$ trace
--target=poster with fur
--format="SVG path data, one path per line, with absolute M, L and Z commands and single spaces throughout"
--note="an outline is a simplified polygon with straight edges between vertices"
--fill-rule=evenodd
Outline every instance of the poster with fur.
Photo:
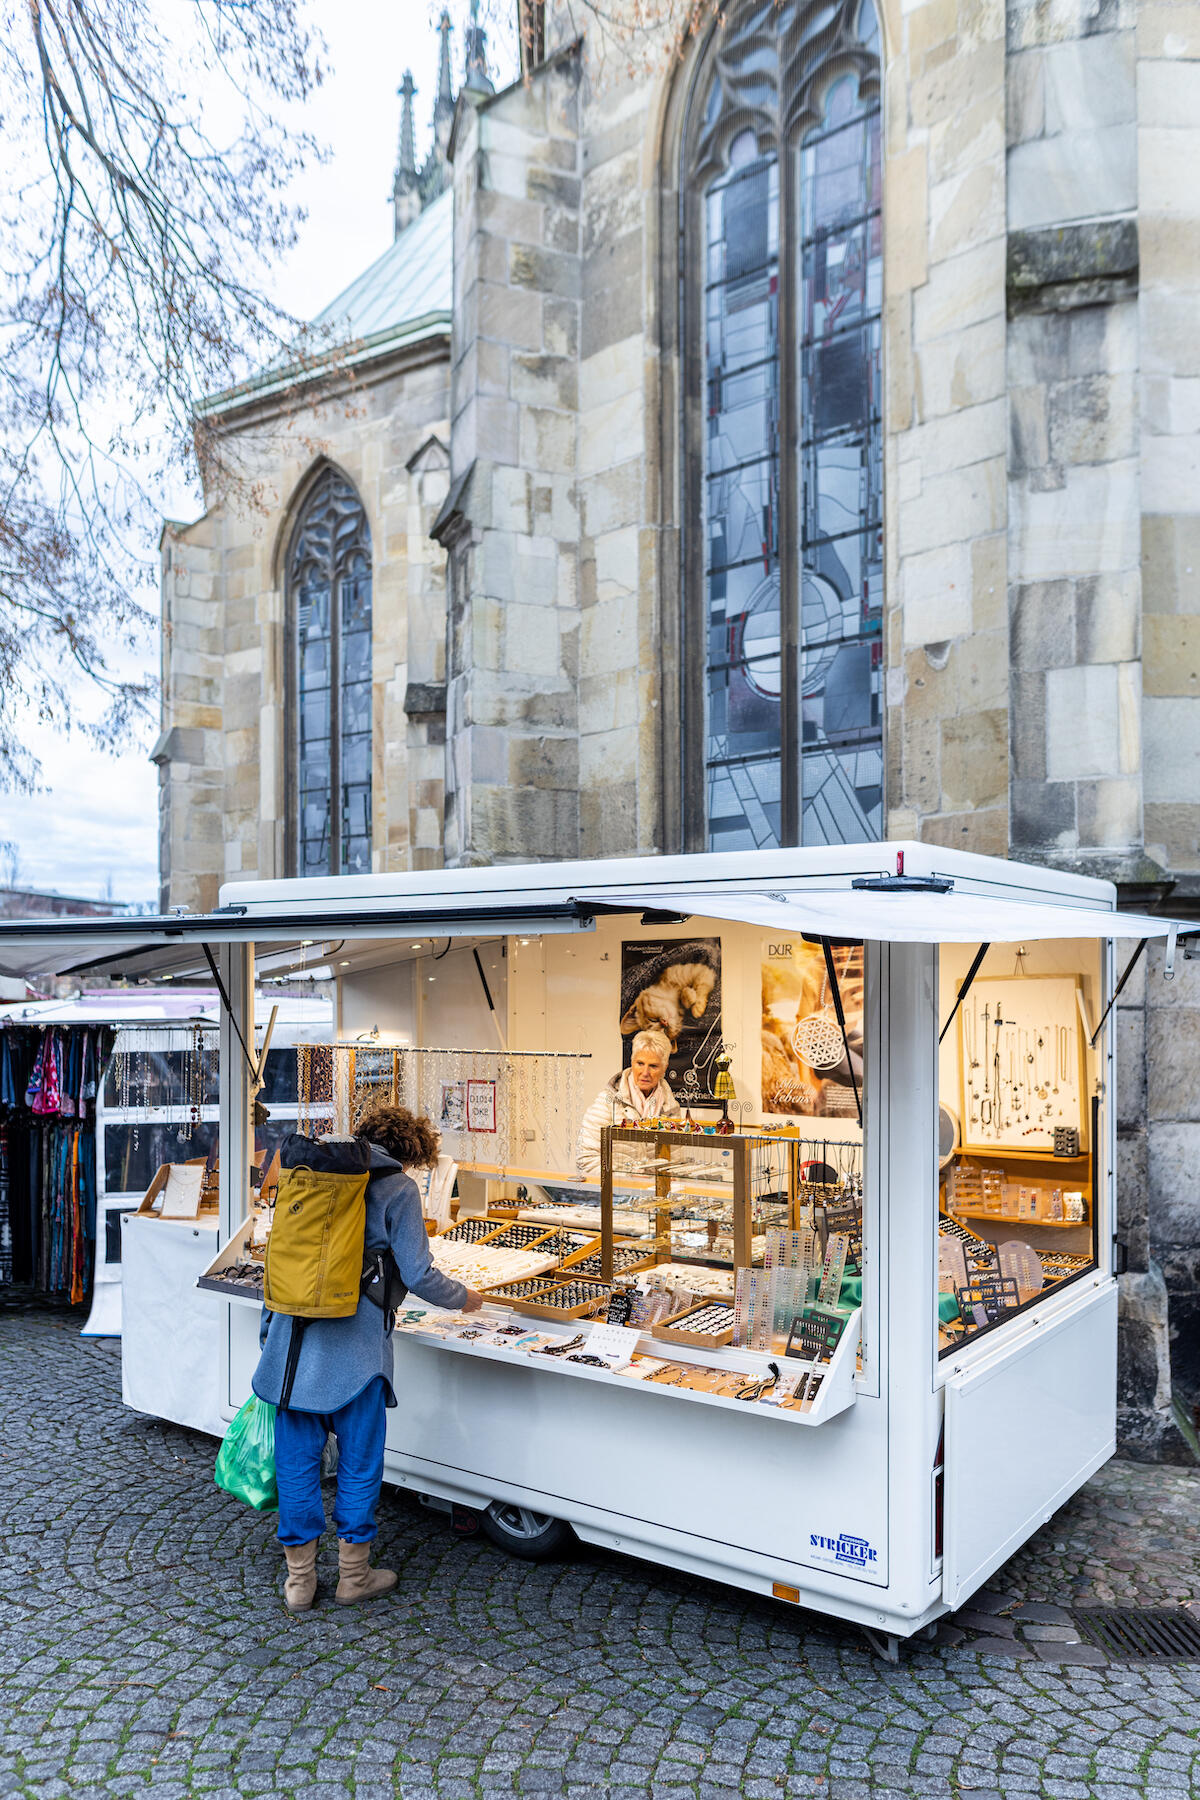
M 712 1099 L 713 1061 L 721 1045 L 721 949 L 719 937 L 650 942 L 640 941 L 622 943 L 620 1014 L 624 1067 L 630 1066 L 634 1036 L 645 1028 L 661 1030 L 673 1046 L 667 1079 L 681 1106 Z
M 764 1114 L 857 1118 L 847 1053 L 837 1021 L 821 946 L 789 939 L 764 943 L 762 954 L 762 1106 Z M 861 1092 L 863 1025 L 863 952 L 860 946 L 834 949 L 833 957 L 844 1013 L 854 1075 Z

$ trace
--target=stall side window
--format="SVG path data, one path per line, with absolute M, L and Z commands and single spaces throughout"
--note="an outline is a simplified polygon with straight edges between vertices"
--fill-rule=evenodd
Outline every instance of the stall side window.
M 291 628 L 292 847 L 294 872 L 302 876 L 368 872 L 371 866 L 372 748 L 372 568 L 370 532 L 363 506 L 350 483 L 331 467 L 318 478 L 300 514 L 288 559 L 288 587 Z
M 1091 1046 L 1086 1021 L 1099 1016 L 1101 970 L 1095 946 L 1052 943 L 993 947 L 963 996 L 968 950 L 942 946 L 942 1017 L 958 1006 L 940 1049 L 940 1178 L 938 1232 L 938 1338 L 943 1355 L 1097 1267 L 1101 1113 L 1097 1053 Z
M 685 140 L 685 289 L 693 292 L 685 383 L 688 515 L 699 523 L 688 543 L 688 593 L 697 595 L 685 661 L 685 722 L 691 738 L 688 837 L 711 850 L 874 840 L 882 831 L 882 466 L 880 344 L 882 273 L 879 32 L 871 0 L 841 0 L 828 8 L 749 1 L 726 14 L 693 91 Z

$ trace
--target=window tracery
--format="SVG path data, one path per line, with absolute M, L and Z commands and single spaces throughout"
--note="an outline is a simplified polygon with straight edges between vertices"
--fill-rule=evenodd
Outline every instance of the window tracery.
M 317 480 L 296 525 L 287 563 L 291 634 L 293 716 L 291 733 L 294 776 L 293 836 L 295 872 L 301 876 L 370 872 L 371 864 L 372 664 L 372 567 L 370 530 L 362 504 L 350 483 L 334 469 L 326 469 Z
M 878 838 L 882 827 L 882 544 L 880 102 L 879 33 L 871 0 L 752 0 L 729 13 L 693 88 L 684 138 L 683 204 L 687 518 L 703 521 L 684 551 L 688 602 L 684 697 L 693 739 L 685 751 L 691 771 L 688 836 L 714 850 Z

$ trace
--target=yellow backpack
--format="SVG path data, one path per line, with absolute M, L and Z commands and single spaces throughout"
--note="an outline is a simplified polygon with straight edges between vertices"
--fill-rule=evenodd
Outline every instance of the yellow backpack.
M 270 1311 L 305 1320 L 345 1318 L 355 1314 L 363 1288 L 366 1194 L 370 1170 L 369 1145 L 361 1138 L 310 1138 L 296 1132 L 285 1139 L 280 1152 L 281 1170 L 271 1232 L 266 1248 L 264 1302 Z

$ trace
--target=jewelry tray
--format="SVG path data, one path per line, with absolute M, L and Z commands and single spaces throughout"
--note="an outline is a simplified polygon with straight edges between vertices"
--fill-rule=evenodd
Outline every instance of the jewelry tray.
M 730 1307 L 731 1321 L 728 1330 L 717 1333 L 688 1331 L 687 1322 L 694 1314 L 705 1311 L 715 1304 L 729 1304 L 717 1298 L 700 1301 L 661 1321 L 651 1328 L 651 1335 L 656 1339 L 698 1348 L 721 1348 L 732 1344 L 733 1336 L 732 1307 Z

